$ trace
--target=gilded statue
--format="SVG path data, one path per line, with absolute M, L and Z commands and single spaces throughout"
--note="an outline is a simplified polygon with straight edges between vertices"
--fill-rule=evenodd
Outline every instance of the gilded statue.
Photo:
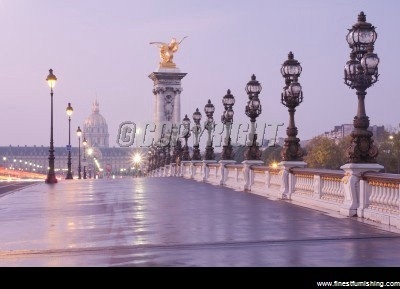
M 177 51 L 180 44 L 187 36 L 184 36 L 178 43 L 176 39 L 177 38 L 172 38 L 172 39 L 168 45 L 168 43 L 160 42 L 150 42 L 150 44 L 157 44 L 160 50 L 160 60 L 161 58 L 160 66 L 163 67 L 176 67 L 175 63 L 173 61 L 173 57 L 175 52 Z

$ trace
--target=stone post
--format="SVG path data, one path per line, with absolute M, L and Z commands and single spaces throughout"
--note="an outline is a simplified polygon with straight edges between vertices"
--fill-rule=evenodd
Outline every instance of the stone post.
M 341 179 L 344 186 L 344 190 L 345 196 L 344 201 L 340 210 L 340 214 L 347 216 L 357 216 L 357 211 L 360 205 L 360 185 L 361 177 L 362 173 L 367 172 L 378 172 L 385 167 L 375 163 L 348 163 L 340 167 L 345 171 L 345 176 Z
M 293 190 L 293 177 L 290 177 L 290 169 L 296 167 L 302 168 L 306 166 L 308 164 L 302 161 L 283 161 L 278 164 L 278 166 L 280 169 L 279 176 L 280 174 L 281 180 L 280 197 L 283 199 L 290 199 L 290 195 L 292 194 Z

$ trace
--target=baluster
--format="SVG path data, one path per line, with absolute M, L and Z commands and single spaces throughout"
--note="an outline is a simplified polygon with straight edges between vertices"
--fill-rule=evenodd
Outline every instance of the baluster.
M 390 196 L 390 187 L 383 187 L 382 190 L 381 207 L 382 211 L 386 211 L 388 207 L 388 199 Z
M 380 186 L 379 187 L 379 192 L 377 202 L 378 208 L 381 212 L 382 209 L 382 207 L 384 196 L 384 187 Z
M 373 185 L 370 185 L 371 191 L 370 189 L 370 194 L 368 199 L 368 203 L 371 208 L 374 208 L 375 207 L 377 192 L 377 187 Z
M 393 188 L 395 187 L 391 188 L 392 192 L 391 198 L 390 198 L 389 202 L 390 210 L 395 211 L 396 211 L 396 205 L 398 194 L 398 188 Z
M 388 189 L 388 195 L 386 199 L 386 210 L 392 210 L 392 201 L 394 194 L 394 190 L 392 186 L 391 185 Z

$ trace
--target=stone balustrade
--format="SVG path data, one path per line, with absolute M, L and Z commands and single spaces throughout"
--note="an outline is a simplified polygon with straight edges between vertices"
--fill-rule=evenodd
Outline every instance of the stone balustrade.
M 359 205 L 357 209 L 357 216 L 366 219 L 376 221 L 383 224 L 400 228 L 400 175 L 396 174 L 386 174 L 370 172 L 365 172 L 360 181 L 360 192 Z
M 329 213 L 335 213 L 350 217 L 355 217 L 360 220 L 367 220 L 395 228 L 400 229 L 400 175 L 380 173 L 381 166 L 374 164 L 347 164 L 342 166 L 342 170 L 330 170 L 306 168 L 306 163 L 300 162 L 281 162 L 278 168 L 272 168 L 264 165 L 258 161 L 245 161 L 241 164 L 228 160 L 217 161 L 183 161 L 179 164 L 174 163 L 152 172 L 150 176 L 174 176 L 231 188 L 235 190 L 253 193 L 274 200 L 280 200 Z

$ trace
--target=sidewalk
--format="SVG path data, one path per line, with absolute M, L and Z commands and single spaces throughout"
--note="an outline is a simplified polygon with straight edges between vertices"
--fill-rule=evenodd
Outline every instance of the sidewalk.
M 317 211 L 299 207 L 286 202 L 274 201 L 255 195 L 185 179 L 184 178 L 138 178 L 61 181 L 54 186 L 40 183 L 0 197 L 0 267 L 26 267 L 79 266 L 102 267 L 116 266 L 165 267 L 313 267 L 328 266 L 339 267 L 374 266 L 383 267 L 400 266 L 400 234 L 386 231 L 350 218 L 336 218 Z

